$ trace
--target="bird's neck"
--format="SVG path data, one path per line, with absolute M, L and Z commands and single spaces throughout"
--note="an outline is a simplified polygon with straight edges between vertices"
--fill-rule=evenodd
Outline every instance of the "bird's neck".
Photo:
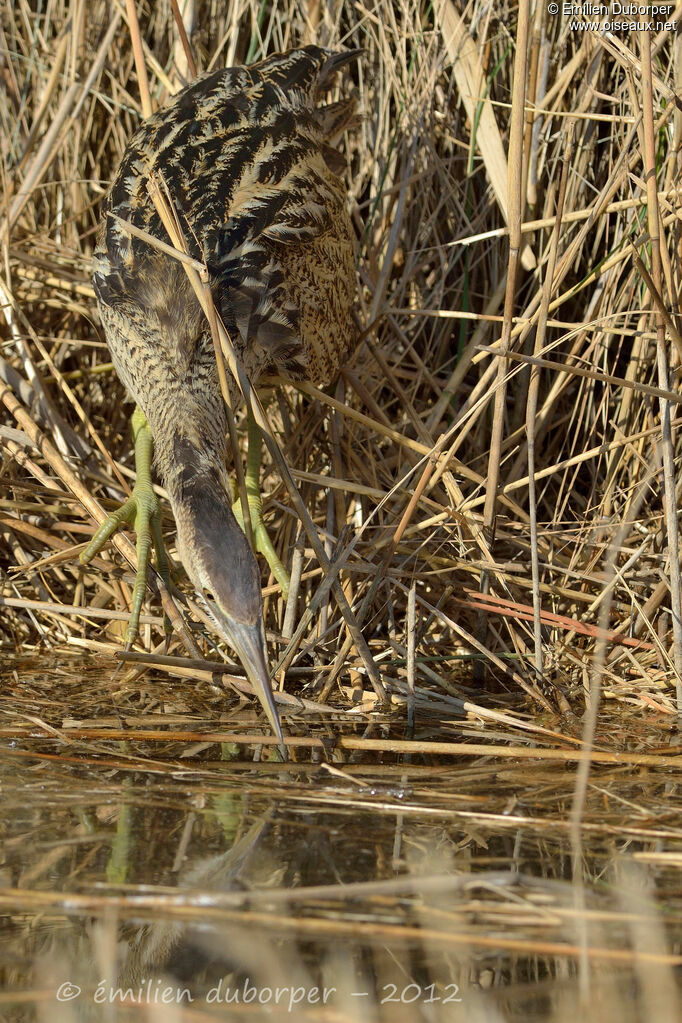
M 184 437 L 177 436 L 174 443 L 173 461 L 164 478 L 176 521 L 178 554 L 197 591 L 210 593 L 217 606 L 232 620 L 252 623 L 258 620 L 261 610 L 258 570 L 249 544 L 232 511 L 232 500 L 225 464 L 216 461 L 213 452 L 200 451 Z

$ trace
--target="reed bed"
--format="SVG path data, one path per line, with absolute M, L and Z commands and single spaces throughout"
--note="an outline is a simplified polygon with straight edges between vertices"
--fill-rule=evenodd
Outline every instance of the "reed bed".
M 675 32 L 607 34 L 572 29 L 567 18 L 474 2 L 462 11 L 449 0 L 384 4 L 203 2 L 185 4 L 186 47 L 169 1 L 135 4 L 151 104 L 163 103 L 194 71 L 256 60 L 270 52 L 309 42 L 365 49 L 355 82 L 364 119 L 343 142 L 358 249 L 358 317 L 364 339 L 334 388 L 324 393 L 308 385 L 266 380 L 262 389 L 280 448 L 332 565 L 322 569 L 275 465 L 266 464 L 263 477 L 268 528 L 295 581 L 286 606 L 275 583 L 263 576 L 266 624 L 276 677 L 296 709 L 395 710 L 412 725 L 426 706 L 443 721 L 466 706 L 551 712 L 598 708 L 604 700 L 673 716 L 682 696 L 682 634 L 678 537 L 681 320 L 679 173 L 682 118 L 674 93 L 682 52 Z M 129 404 L 111 366 L 96 312 L 89 270 L 102 197 L 141 114 L 141 87 L 131 46 L 131 4 L 56 0 L 34 5 L 21 1 L 2 8 L 2 289 L 0 544 L 0 643 L 22 653 L 71 649 L 99 656 L 120 653 L 131 593 L 134 546 L 122 536 L 84 571 L 77 559 L 98 521 L 128 490 L 132 475 Z M 138 646 L 161 670 L 212 675 L 219 657 L 180 596 L 163 601 L 177 628 L 166 638 L 158 596 L 150 593 Z M 346 613 L 333 593 L 337 578 L 349 605 Z M 169 513 L 164 527 L 172 552 L 173 524 Z

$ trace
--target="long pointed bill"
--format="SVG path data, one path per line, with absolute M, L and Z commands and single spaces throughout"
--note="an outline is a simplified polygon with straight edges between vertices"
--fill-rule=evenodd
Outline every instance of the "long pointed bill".
M 271 687 L 266 657 L 264 640 L 260 621 L 250 625 L 239 623 L 227 618 L 213 601 L 207 601 L 212 615 L 234 649 L 265 712 L 273 732 L 281 743 L 283 740 L 283 735 Z

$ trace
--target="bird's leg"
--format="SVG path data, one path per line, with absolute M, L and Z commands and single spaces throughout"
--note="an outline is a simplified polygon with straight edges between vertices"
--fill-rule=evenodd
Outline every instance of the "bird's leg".
M 262 451 L 262 433 L 251 412 L 248 412 L 248 449 L 245 482 L 249 511 L 256 550 L 264 556 L 286 599 L 289 588 L 289 576 L 278 556 L 271 541 L 262 517 L 262 502 L 259 481 Z M 238 497 L 233 504 L 232 510 L 243 530 L 244 520 L 241 502 Z
M 106 542 L 124 522 L 135 528 L 137 539 L 137 572 L 133 590 L 131 612 L 126 635 L 126 646 L 130 647 L 138 634 L 140 613 L 147 581 L 147 570 L 152 543 L 155 549 L 157 568 L 168 588 L 170 584 L 169 565 L 163 543 L 159 502 L 152 485 L 151 472 L 153 441 L 151 429 L 142 410 L 136 405 L 131 421 L 134 442 L 136 478 L 132 494 L 119 509 L 109 515 L 96 532 L 87 547 L 80 555 L 80 561 L 84 566 L 100 551 Z

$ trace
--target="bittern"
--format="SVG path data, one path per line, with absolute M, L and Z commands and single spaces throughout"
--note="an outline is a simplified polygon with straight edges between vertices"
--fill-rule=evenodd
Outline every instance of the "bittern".
M 254 555 L 232 511 L 232 494 L 226 467 L 226 415 L 210 328 L 181 263 L 127 225 L 168 244 L 169 237 L 147 188 L 151 177 L 163 179 L 190 255 L 208 268 L 212 299 L 251 383 L 268 368 L 321 385 L 330 383 L 357 340 L 351 312 L 356 287 L 354 241 L 344 185 L 338 175 L 344 163 L 334 143 L 355 118 L 355 98 L 323 103 L 339 71 L 363 51 L 334 52 L 313 45 L 270 56 L 258 64 L 208 73 L 194 81 L 142 124 L 129 142 L 105 203 L 95 254 L 93 281 L 100 314 L 113 364 L 137 406 L 133 417 L 137 478 L 132 497 L 102 525 L 80 559 L 86 564 L 124 520 L 136 527 L 139 560 L 127 641 L 136 636 L 152 541 L 160 570 L 167 575 L 157 500 L 151 485 L 152 450 L 176 520 L 178 554 L 194 587 L 203 598 L 220 635 L 234 648 L 278 738 L 282 733 L 270 685 L 265 647 L 259 570 Z M 254 502 L 254 535 L 267 547 L 258 501 Z M 231 399 L 239 397 L 237 382 L 229 377 Z M 258 460 L 249 455 L 251 474 L 258 475 Z

